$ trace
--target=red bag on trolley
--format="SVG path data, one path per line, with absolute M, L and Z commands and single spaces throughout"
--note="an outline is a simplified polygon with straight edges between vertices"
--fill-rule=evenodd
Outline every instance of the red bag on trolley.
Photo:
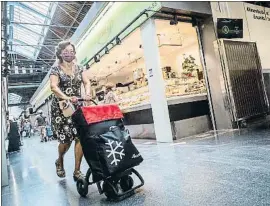
M 123 119 L 123 115 L 118 106 L 116 105 L 99 105 L 93 106 L 82 107 L 75 111 L 72 118 L 78 133 L 78 136 L 80 140 L 85 158 L 91 169 L 93 174 L 93 179 L 95 182 L 110 176 L 118 172 L 120 172 L 138 165 L 143 161 L 143 159 L 139 152 L 132 142 L 128 130 L 124 126 L 122 119 Z

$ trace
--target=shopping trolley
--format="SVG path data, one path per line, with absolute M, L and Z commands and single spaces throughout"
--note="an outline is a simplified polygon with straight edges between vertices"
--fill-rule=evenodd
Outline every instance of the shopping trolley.
M 123 122 L 123 114 L 117 105 L 96 105 L 92 106 L 84 106 L 80 107 L 73 113 L 72 118 L 78 133 L 84 155 L 89 167 L 85 178 L 80 178 L 77 182 L 77 189 L 79 194 L 84 198 L 88 193 L 88 186 L 93 184 L 97 185 L 100 194 L 104 193 L 109 200 L 121 200 L 134 194 L 136 190 L 144 185 L 144 181 L 142 177 L 134 167 L 140 164 L 143 160 L 142 156 L 132 142 L 130 135 Z M 140 182 L 137 186 L 134 186 L 134 181 L 131 175 L 133 174 L 139 178 Z M 90 181 L 90 176 L 92 176 L 92 181 Z M 83 101 L 83 98 L 78 100 Z M 96 104 L 92 99 L 91 101 Z

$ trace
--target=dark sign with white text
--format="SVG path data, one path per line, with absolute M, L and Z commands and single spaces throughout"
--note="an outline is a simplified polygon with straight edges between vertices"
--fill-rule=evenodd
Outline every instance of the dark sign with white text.
M 218 18 L 217 21 L 217 28 L 218 38 L 225 38 L 229 39 L 236 38 L 243 38 L 243 20 L 241 19 L 234 19 L 222 18 Z

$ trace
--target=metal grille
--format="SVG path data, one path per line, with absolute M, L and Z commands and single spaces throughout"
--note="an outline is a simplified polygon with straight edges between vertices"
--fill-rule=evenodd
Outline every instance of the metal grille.
M 230 94 L 232 100 L 234 116 L 236 121 L 245 119 L 262 114 L 266 113 L 268 110 L 268 102 L 266 98 L 265 90 L 264 86 L 261 66 L 256 45 L 256 43 L 250 42 L 243 42 L 235 41 L 223 40 L 223 45 L 224 47 L 226 71 L 228 82 L 228 86 Z

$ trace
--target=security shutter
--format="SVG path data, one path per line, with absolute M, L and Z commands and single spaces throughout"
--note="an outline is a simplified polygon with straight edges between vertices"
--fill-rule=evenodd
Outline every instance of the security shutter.
M 265 114 L 268 110 L 268 101 L 266 96 L 263 78 L 261 65 L 257 49 L 256 43 L 252 42 L 245 42 L 226 40 L 219 40 L 219 44 L 220 50 L 223 56 L 223 64 L 222 68 L 228 95 L 230 99 L 231 108 L 233 116 L 235 121 L 239 121 L 263 114 Z

